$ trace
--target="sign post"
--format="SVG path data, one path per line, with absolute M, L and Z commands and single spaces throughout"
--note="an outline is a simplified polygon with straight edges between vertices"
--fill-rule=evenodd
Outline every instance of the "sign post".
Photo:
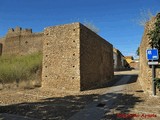
M 147 59 L 152 61 L 153 62 L 148 62 L 148 65 L 152 65 L 152 85 L 153 95 L 156 95 L 156 87 L 154 79 L 155 79 L 155 65 L 158 65 L 158 60 L 157 62 L 158 58 L 159 60 L 158 49 L 149 49 L 146 51 L 147 55 Z
M 156 90 L 155 79 L 154 81 L 155 77 L 155 65 L 152 65 L 152 85 L 153 95 L 156 95 Z

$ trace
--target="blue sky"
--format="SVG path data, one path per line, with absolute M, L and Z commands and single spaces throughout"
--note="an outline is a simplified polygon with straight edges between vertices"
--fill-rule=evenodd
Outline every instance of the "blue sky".
M 9 28 L 13 28 L 17 26 L 24 28 L 32 28 L 34 32 L 42 32 L 45 27 L 49 26 L 53 26 L 57 25 L 70 23 L 75 22 L 79 22 L 84 23 L 84 21 L 90 22 L 100 29 L 99 35 L 111 43 L 115 47 L 119 49 L 124 55 L 131 55 L 135 56 L 136 49 L 139 45 L 144 31 L 144 27 L 138 25 L 136 21 L 140 19 L 140 13 L 149 9 L 154 15 L 156 12 L 160 12 L 160 0 L 0 0 L 0 37 L 4 36 Z

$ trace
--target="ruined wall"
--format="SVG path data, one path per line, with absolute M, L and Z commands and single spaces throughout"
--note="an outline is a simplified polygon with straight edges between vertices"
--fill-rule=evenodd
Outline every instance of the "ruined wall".
M 45 39 L 43 45 L 43 59 L 42 78 L 42 87 L 47 87 L 52 89 L 71 90 L 75 90 L 79 91 L 80 89 L 80 41 L 80 27 L 78 22 L 74 24 L 65 25 L 52 27 L 47 28 L 44 32 L 45 36 Z
M 34 33 L 31 35 L 24 36 L 26 35 L 20 37 L 20 42 L 21 40 L 20 45 L 20 54 L 26 54 L 36 52 L 44 50 L 43 49 L 43 35 L 44 37 L 43 33 Z
M 3 44 L 1 42 L 0 45 L 0 57 L 2 54 Z
M 52 89 L 77 91 L 89 89 L 101 86 L 103 85 L 113 77 L 113 49 L 112 45 L 87 28 L 79 23 L 74 23 L 72 24 L 64 25 L 60 26 L 52 27 L 47 28 L 44 33 L 45 35 L 45 39 L 43 45 L 43 57 L 42 80 L 42 87 L 47 87 Z
M 125 70 L 128 65 L 128 64 L 121 52 L 117 49 L 113 48 L 114 60 L 114 70 L 116 71 Z
M 0 57 L 2 54 L 2 56 L 7 54 L 8 55 L 22 55 L 29 54 L 35 52 L 42 51 L 43 45 L 42 43 L 44 35 L 43 33 L 32 33 L 32 30 L 30 29 L 22 29 L 19 27 L 14 28 L 16 29 L 9 29 L 5 37 L 1 38 L 0 39 Z M 7 89 L 14 88 L 12 89 L 19 88 L 31 88 L 40 87 L 41 85 L 41 69 L 39 69 L 35 74 L 36 78 L 28 80 L 17 81 L 13 82 L 14 80 L 9 83 L 0 83 L 0 89 Z
M 112 79 L 114 73 L 113 72 L 113 46 L 108 42 L 90 30 L 81 24 L 80 25 L 80 76 L 81 90 L 96 88 L 100 87 L 104 85 L 110 80 Z
M 149 39 L 147 33 L 148 35 L 149 30 L 153 29 L 153 26 L 155 22 L 156 18 L 155 17 L 153 18 L 146 24 L 144 32 L 140 46 L 140 71 L 139 75 L 140 81 L 144 90 L 149 92 L 150 94 L 152 91 L 152 71 L 150 67 L 149 67 L 147 63 L 148 61 L 146 57 L 146 50 L 150 48 L 151 48 L 149 44 Z M 160 79 L 160 69 L 156 69 L 156 77 L 159 77 Z
M 5 37 L 1 38 L 0 39 L 0 57 L 2 55 L 4 42 L 5 41 Z
M 130 67 L 134 69 L 138 69 L 139 71 L 139 62 L 136 62 L 134 61 L 130 63 Z
M 14 28 L 16 29 L 9 29 L 9 30 L 6 36 L 3 44 L 3 48 L 2 52 L 3 56 L 5 54 L 21 54 L 19 55 L 27 54 L 39 51 L 42 51 L 43 43 L 42 45 L 43 37 L 43 33 L 32 33 L 32 30 L 30 29 L 22 29 L 19 27 Z

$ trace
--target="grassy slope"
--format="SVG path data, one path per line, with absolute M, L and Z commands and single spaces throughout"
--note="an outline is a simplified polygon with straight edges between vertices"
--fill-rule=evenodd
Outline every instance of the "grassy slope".
M 37 71 L 38 70 L 42 68 L 42 54 L 40 53 L 36 53 L 32 54 L 24 56 L 4 56 L 0 57 L 0 82 L 3 83 L 8 83 L 16 81 L 28 80 L 34 78 Z

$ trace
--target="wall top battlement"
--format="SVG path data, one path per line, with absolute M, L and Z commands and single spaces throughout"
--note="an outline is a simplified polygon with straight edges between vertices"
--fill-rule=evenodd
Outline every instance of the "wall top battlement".
M 17 27 L 15 28 L 10 28 L 8 31 L 7 36 L 12 36 L 23 35 L 27 35 L 32 34 L 32 29 L 22 29 L 21 27 Z

